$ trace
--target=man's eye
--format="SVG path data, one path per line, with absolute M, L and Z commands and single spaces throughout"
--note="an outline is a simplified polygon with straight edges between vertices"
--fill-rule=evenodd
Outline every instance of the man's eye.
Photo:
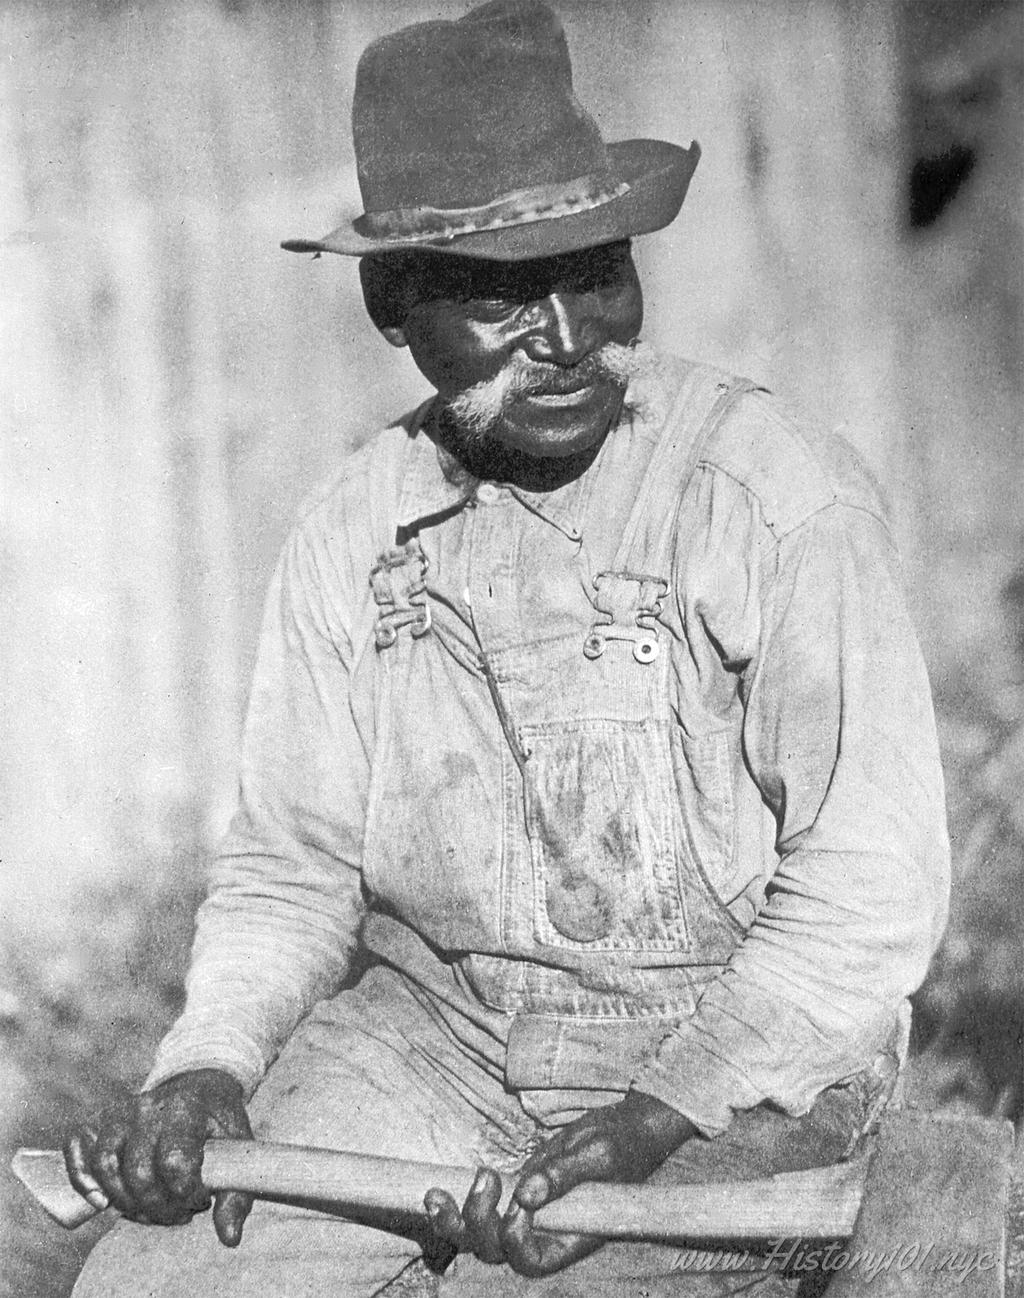
M 490 317 L 500 317 L 514 312 L 521 304 L 507 297 L 493 296 L 495 297 L 469 298 L 463 305 L 474 314 L 481 314 Z

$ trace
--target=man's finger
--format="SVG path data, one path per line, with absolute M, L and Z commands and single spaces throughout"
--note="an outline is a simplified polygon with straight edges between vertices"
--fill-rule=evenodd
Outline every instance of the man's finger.
M 182 1205 L 197 1212 L 210 1204 L 210 1195 L 201 1182 L 202 1146 L 175 1138 L 168 1139 L 162 1138 L 158 1143 L 155 1163 L 157 1174 L 169 1193 Z
M 134 1216 L 138 1221 L 143 1214 L 149 1223 L 164 1224 L 177 1224 L 187 1219 L 188 1213 L 183 1214 L 182 1206 L 168 1190 L 160 1179 L 156 1165 L 157 1150 L 149 1139 L 142 1140 L 136 1137 L 134 1141 L 128 1141 L 122 1151 L 120 1161 L 123 1180 L 134 1205 Z
M 532 1212 L 585 1181 L 606 1179 L 609 1161 L 607 1148 L 602 1140 L 595 1140 L 569 1152 L 562 1152 L 546 1160 L 539 1166 L 525 1166 L 513 1194 L 513 1201 Z
M 563 1157 L 571 1146 L 568 1129 L 562 1129 L 549 1137 L 531 1153 L 519 1170 L 519 1180 L 522 1181 L 528 1174 L 544 1171 L 549 1165 Z
M 492 1169 L 480 1168 L 464 1204 L 462 1214 L 467 1230 L 467 1245 L 481 1261 L 494 1264 L 504 1261 L 504 1250 L 501 1240 L 501 1221 L 496 1210 L 501 1197 L 502 1185 L 500 1176 Z
M 213 1223 L 218 1238 L 223 1245 L 230 1248 L 237 1247 L 241 1240 L 244 1223 L 251 1209 L 253 1202 L 253 1195 L 235 1191 L 223 1191 L 214 1196 Z
M 124 1142 L 124 1133 L 119 1132 L 105 1136 L 101 1135 L 94 1146 L 89 1161 L 92 1172 L 111 1205 L 124 1215 L 131 1217 L 135 1215 L 137 1207 L 123 1177 L 121 1158 Z
M 432 1232 L 439 1241 L 456 1248 L 461 1247 L 466 1237 L 466 1225 L 456 1201 L 450 1194 L 438 1188 L 431 1188 L 424 1197 L 424 1202 L 431 1225 Z
M 102 1211 L 109 1206 L 109 1200 L 90 1170 L 85 1140 L 92 1138 L 91 1133 L 75 1132 L 66 1142 L 63 1151 L 67 1173 L 71 1184 L 98 1211 Z
M 532 1221 L 532 1214 L 513 1203 L 503 1220 L 502 1241 L 506 1259 L 516 1272 L 529 1277 L 539 1277 L 554 1273 L 597 1250 L 604 1243 L 600 1238 L 575 1234 L 556 1234 L 534 1229 Z
M 532 1212 L 540 1208 L 556 1196 L 551 1181 L 546 1173 L 537 1172 L 527 1176 L 518 1184 L 514 1193 L 514 1199 L 521 1207 Z

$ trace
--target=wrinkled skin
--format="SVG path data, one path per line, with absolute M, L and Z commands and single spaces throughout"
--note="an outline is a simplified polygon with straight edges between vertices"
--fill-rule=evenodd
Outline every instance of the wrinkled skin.
M 144 1224 L 179 1225 L 210 1206 L 211 1197 L 202 1184 L 200 1175 L 204 1142 L 211 1138 L 253 1138 L 239 1082 L 228 1074 L 213 1069 L 181 1073 L 149 1091 L 84 1122 L 67 1140 L 63 1151 L 71 1184 L 98 1210 L 112 1205 L 126 1217 Z M 221 1242 L 231 1248 L 240 1243 L 243 1225 L 252 1205 L 252 1195 L 223 1190 L 213 1200 L 213 1225 Z
M 494 429 L 482 464 L 470 465 L 479 475 L 526 484 L 538 461 L 581 460 L 579 471 L 589 463 L 622 406 L 622 387 L 607 379 L 584 383 L 586 359 L 610 341 L 626 347 L 637 339 L 643 322 L 643 297 L 628 241 L 522 262 L 504 262 L 426 253 L 409 254 L 362 271 L 367 306 L 386 339 L 396 347 L 408 347 L 415 363 L 443 402 L 496 375 L 515 355 L 537 367 L 539 391 L 515 398 Z M 576 387 L 574 375 L 581 376 L 577 399 L 566 404 L 555 399 Z M 375 291 L 369 291 L 372 271 Z
M 503 1190 L 499 1173 L 482 1167 L 461 1209 L 443 1189 L 431 1189 L 424 1202 L 437 1241 L 493 1263 L 506 1262 L 523 1275 L 540 1276 L 558 1271 L 601 1247 L 603 1240 L 589 1236 L 558 1234 L 533 1229 L 532 1213 L 584 1181 L 640 1182 L 696 1131 L 685 1117 L 652 1097 L 632 1092 L 620 1103 L 592 1111 L 551 1136 L 520 1169 L 509 1208 L 501 1218 L 496 1211 Z M 211 1198 L 200 1179 L 203 1144 L 210 1138 L 253 1138 L 238 1082 L 225 1072 L 203 1070 L 181 1074 L 81 1125 L 64 1144 L 70 1183 L 99 1210 L 111 1205 L 128 1218 L 144 1224 L 181 1224 L 210 1206 Z M 253 1196 L 224 1190 L 214 1198 L 213 1225 L 222 1244 L 237 1247 Z
M 508 1208 L 502 1217 L 496 1211 L 503 1190 L 499 1175 L 492 1169 L 481 1168 L 461 1209 L 445 1190 L 431 1189 L 424 1200 L 436 1239 L 490 1263 L 506 1262 L 523 1276 L 538 1277 L 557 1272 L 600 1248 L 604 1240 L 593 1236 L 547 1232 L 533 1227 L 533 1212 L 585 1181 L 641 1182 L 697 1130 L 685 1117 L 653 1097 L 631 1091 L 622 1102 L 589 1112 L 550 1137 L 520 1169 Z

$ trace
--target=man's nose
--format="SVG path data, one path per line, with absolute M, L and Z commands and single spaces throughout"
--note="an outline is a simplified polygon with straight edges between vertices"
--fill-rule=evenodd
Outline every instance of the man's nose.
M 568 366 L 576 364 L 596 348 L 599 342 L 594 314 L 584 295 L 554 292 L 533 304 L 529 329 L 521 345 L 530 359 Z

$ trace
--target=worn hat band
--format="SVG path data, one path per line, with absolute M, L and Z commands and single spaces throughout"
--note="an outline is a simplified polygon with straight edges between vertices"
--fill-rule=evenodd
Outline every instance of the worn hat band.
M 397 241 L 434 240 L 560 218 L 595 209 L 628 193 L 631 186 L 622 181 L 609 187 L 608 178 L 591 173 L 566 181 L 527 187 L 506 193 L 483 205 L 460 208 L 438 208 L 423 206 L 365 213 L 353 222 L 353 227 L 360 236 L 377 240 L 393 239 Z

